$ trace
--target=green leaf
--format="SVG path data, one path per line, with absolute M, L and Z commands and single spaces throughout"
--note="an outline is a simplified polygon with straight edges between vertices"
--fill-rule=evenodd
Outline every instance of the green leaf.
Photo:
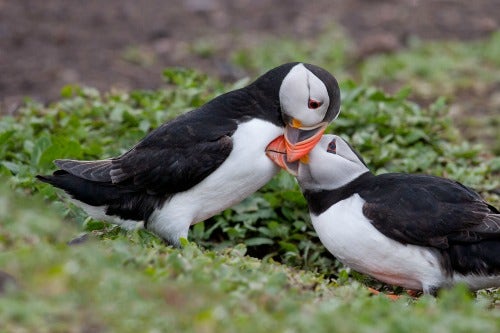
M 288 242 L 284 241 L 280 241 L 279 244 L 282 249 L 288 252 L 292 252 L 295 253 L 299 252 L 297 247 L 295 244 Z
M 85 230 L 91 232 L 89 231 L 102 230 L 104 229 L 109 225 L 101 221 L 91 220 L 90 220 L 86 223 L 85 224 Z
M 248 246 L 271 245 L 275 242 L 271 239 L 263 237 L 254 237 L 246 240 L 245 239 L 245 244 Z
M 54 138 L 54 142 L 49 145 L 39 156 L 37 164 L 43 169 L 47 169 L 52 167 L 52 164 L 55 159 L 67 158 L 71 158 L 78 159 L 82 156 L 82 150 L 79 144 L 73 140 L 66 138 L 58 137 L 60 138 Z
M 33 145 L 32 148 L 27 148 L 27 150 L 31 150 L 31 165 L 36 165 L 40 163 L 40 159 L 47 148 L 52 145 L 52 143 L 51 139 L 48 135 L 44 135 L 40 137 L 39 137 Z
M 13 173 L 14 174 L 18 174 L 20 170 L 20 164 L 15 163 L 7 161 L 3 161 L 1 162 L 0 162 L 2 166 L 3 166 Z

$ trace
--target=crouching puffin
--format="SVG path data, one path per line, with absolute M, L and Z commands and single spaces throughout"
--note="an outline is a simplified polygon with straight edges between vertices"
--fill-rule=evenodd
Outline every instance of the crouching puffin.
M 92 217 L 119 225 L 126 228 L 132 228 L 142 221 L 147 229 L 157 234 L 172 245 L 178 246 L 180 237 L 186 238 L 190 225 L 206 219 L 239 202 L 257 190 L 272 178 L 280 170 L 266 155 L 265 151 L 268 144 L 278 136 L 285 135 L 289 161 L 300 159 L 319 141 L 326 127 L 339 114 L 340 94 L 337 80 L 324 69 L 306 63 L 287 63 L 271 70 L 246 87 L 219 96 L 202 106 L 160 126 L 121 156 L 97 161 L 56 160 L 55 164 L 59 169 L 49 176 L 36 176 L 42 181 L 62 189 Z
M 334 135 L 324 135 L 314 149 L 300 162 L 291 163 L 285 159 L 286 145 L 282 137 L 277 139 L 268 147 L 268 154 L 276 163 L 296 176 L 308 204 L 312 223 L 322 243 L 338 260 L 358 271 L 374 277 L 383 282 L 433 294 L 440 288 L 449 287 L 457 283 L 466 283 L 471 290 L 500 286 L 500 212 L 487 203 L 473 190 L 455 181 L 434 176 L 398 173 L 389 173 L 376 176 L 370 172 L 360 155 L 343 139 Z

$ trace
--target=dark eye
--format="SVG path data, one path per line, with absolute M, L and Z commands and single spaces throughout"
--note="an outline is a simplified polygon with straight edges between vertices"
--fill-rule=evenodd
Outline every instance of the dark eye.
M 327 152 L 331 153 L 336 154 L 336 139 L 333 139 L 328 145 Z
M 308 104 L 309 109 L 316 109 L 322 105 L 322 102 L 317 101 L 312 99 L 309 99 Z

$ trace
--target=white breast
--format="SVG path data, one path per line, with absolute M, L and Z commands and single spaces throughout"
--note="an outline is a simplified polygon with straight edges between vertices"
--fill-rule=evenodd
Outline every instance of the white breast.
M 187 236 L 189 225 L 202 221 L 239 202 L 263 186 L 279 171 L 279 167 L 274 164 L 265 154 L 265 149 L 270 142 L 283 133 L 282 128 L 260 119 L 254 119 L 239 125 L 233 136 L 233 149 L 231 153 L 221 166 L 201 182 L 189 190 L 175 195 L 159 210 L 153 213 L 147 227 L 167 239 L 176 239 Z
M 350 197 L 335 204 L 322 214 L 318 216 L 311 215 L 313 225 L 322 243 L 338 260 L 358 271 L 372 276 L 384 282 L 401 286 L 411 289 L 425 290 L 431 287 L 440 285 L 445 278 L 440 266 L 437 253 L 433 249 L 411 245 L 405 245 L 389 238 L 378 231 L 362 213 L 362 208 L 364 201 L 357 193 Z

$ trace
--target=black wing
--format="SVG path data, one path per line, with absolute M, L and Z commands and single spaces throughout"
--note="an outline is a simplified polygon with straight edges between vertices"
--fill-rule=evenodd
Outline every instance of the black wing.
M 372 178 L 365 190 L 359 192 L 366 202 L 363 209 L 365 215 L 380 232 L 393 239 L 405 243 L 446 249 L 452 244 L 464 244 L 478 242 L 484 240 L 493 240 L 500 241 L 500 214 L 495 208 L 487 204 L 477 193 L 457 182 L 442 178 L 423 175 L 387 174 Z
M 152 195 L 162 195 L 175 193 L 187 190 L 201 181 L 221 165 L 233 149 L 231 136 L 237 128 L 237 121 L 208 114 L 203 108 L 185 114 L 161 126 L 153 131 L 129 151 L 116 158 L 98 161 L 57 160 L 56 164 L 59 168 L 73 175 L 95 182 L 112 183 L 120 186 L 122 190 L 146 192 Z

